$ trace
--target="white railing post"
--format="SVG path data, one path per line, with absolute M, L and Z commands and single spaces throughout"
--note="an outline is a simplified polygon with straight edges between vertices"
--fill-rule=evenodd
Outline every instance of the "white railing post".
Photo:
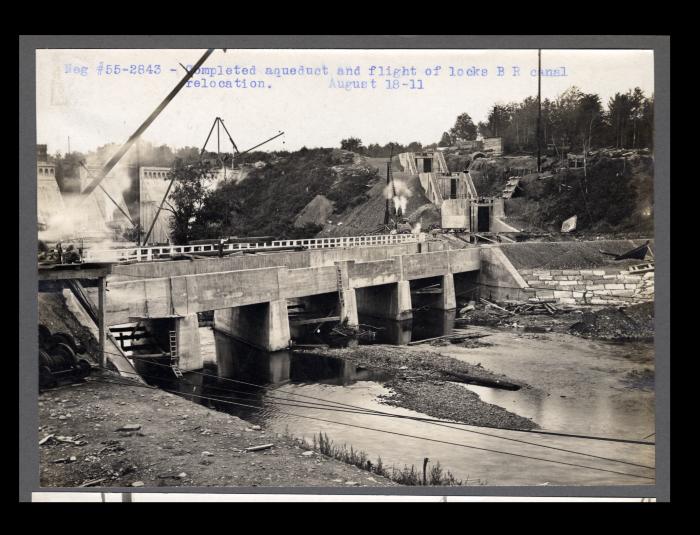
M 224 251 L 239 251 L 243 249 L 277 249 L 289 247 L 305 247 L 309 249 L 316 249 L 346 247 L 363 247 L 398 244 L 417 241 L 419 236 L 410 234 L 352 236 L 280 240 L 269 242 L 248 242 L 225 244 Z M 218 251 L 218 245 L 208 244 L 197 244 L 199 245 L 178 246 L 172 245 L 168 246 L 142 247 L 131 249 L 92 250 L 88 249 L 84 250 L 83 257 L 84 261 L 112 261 L 116 262 L 125 261 L 152 261 L 156 258 L 155 250 L 164 255 L 168 254 L 171 256 L 176 253 L 186 253 L 213 252 Z

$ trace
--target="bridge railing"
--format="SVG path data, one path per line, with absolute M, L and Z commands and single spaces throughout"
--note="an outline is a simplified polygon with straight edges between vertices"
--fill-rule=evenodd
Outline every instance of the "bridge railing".
M 339 247 L 366 247 L 410 243 L 419 241 L 419 236 L 414 234 L 394 234 L 392 235 L 376 235 L 341 237 L 279 240 L 268 242 L 236 243 L 225 244 L 223 250 L 225 254 L 238 251 L 246 251 L 283 249 L 295 247 L 310 249 L 332 248 Z M 88 249 L 84 251 L 83 260 L 87 262 L 96 261 L 126 262 L 135 261 L 139 262 L 150 261 L 170 256 L 175 256 L 185 254 L 214 254 L 219 252 L 219 244 L 199 244 L 197 245 L 172 245 L 145 247 L 135 247 L 119 249 Z

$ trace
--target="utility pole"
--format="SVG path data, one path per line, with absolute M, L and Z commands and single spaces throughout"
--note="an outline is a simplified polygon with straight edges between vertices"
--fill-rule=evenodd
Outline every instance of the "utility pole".
M 138 199 L 138 212 L 136 229 L 137 231 L 137 238 L 136 242 L 137 246 L 141 244 L 141 235 L 142 231 L 141 224 L 141 200 L 142 196 L 141 185 L 141 139 L 139 138 L 136 142 L 136 169 L 137 177 Z
M 538 107 L 537 130 L 537 169 L 538 173 L 541 172 L 541 49 L 538 49 Z

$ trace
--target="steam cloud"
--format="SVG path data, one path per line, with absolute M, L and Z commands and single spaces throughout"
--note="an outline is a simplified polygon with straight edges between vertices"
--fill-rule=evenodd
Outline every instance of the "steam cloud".
M 63 205 L 51 202 L 52 206 L 40 205 L 39 210 L 47 214 L 45 221 L 46 228 L 38 232 L 38 238 L 44 242 L 72 241 L 78 238 L 83 239 L 90 244 L 90 248 L 100 249 L 113 248 L 117 245 L 113 240 L 115 233 L 113 225 L 129 227 L 130 224 L 116 206 L 107 197 L 99 186 L 89 197 L 80 202 L 81 195 L 62 195 Z M 128 214 L 128 209 L 124 201 L 124 193 L 129 191 L 131 187 L 131 180 L 126 170 L 122 167 L 116 167 L 101 184 L 109 194 Z M 40 196 L 39 203 L 47 204 L 47 199 Z
M 404 214 L 407 208 L 409 197 L 413 194 L 404 181 L 398 180 L 394 180 L 394 185 L 390 184 L 386 185 L 383 191 L 383 194 L 386 199 L 391 199 L 394 205 L 395 210 L 401 210 Z M 396 195 L 393 194 L 395 190 Z

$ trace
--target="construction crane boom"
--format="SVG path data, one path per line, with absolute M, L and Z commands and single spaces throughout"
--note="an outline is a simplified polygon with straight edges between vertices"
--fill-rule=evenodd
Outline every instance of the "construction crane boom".
M 133 144 L 151 124 L 169 103 L 178 93 L 212 53 L 215 49 L 208 49 L 204 54 L 186 75 L 165 98 L 159 105 L 104 166 L 99 174 L 86 188 L 82 193 L 81 203 L 97 188 L 104 178 L 122 158 Z

